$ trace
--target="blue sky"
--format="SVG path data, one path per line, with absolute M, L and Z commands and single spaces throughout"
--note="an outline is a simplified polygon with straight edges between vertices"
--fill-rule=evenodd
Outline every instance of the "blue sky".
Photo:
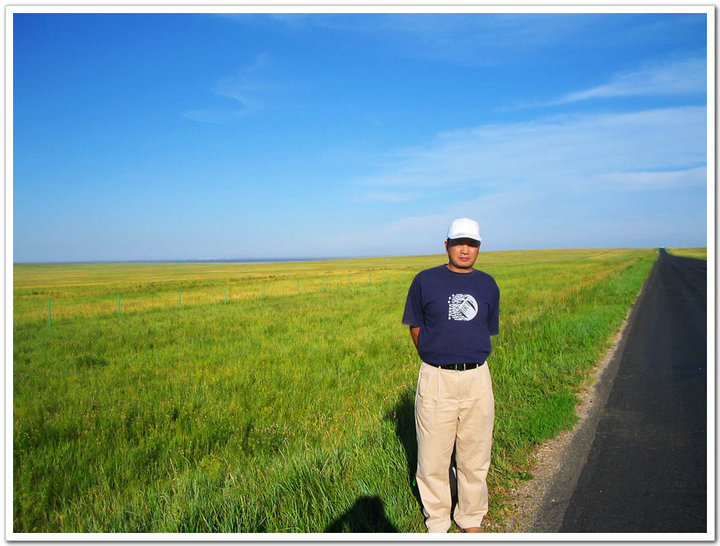
M 15 262 L 328 257 L 440 253 L 448 223 L 454 218 L 467 215 L 480 222 L 484 250 L 602 247 L 706 246 L 707 230 L 706 14 L 436 13 L 210 14 L 15 13 L 13 17 L 13 258 Z

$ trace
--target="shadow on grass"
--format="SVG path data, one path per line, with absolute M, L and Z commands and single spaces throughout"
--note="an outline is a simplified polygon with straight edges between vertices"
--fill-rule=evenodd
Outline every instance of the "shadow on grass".
M 408 482 L 420 509 L 422 510 L 422 502 L 415 478 L 417 463 L 417 442 L 415 424 L 414 397 L 414 390 L 408 389 L 402 393 L 398 402 L 391 412 L 384 417 L 394 423 L 396 434 L 404 449 L 407 465 Z M 451 514 L 457 502 L 457 486 L 455 453 L 453 449 L 449 471 L 449 483 L 452 501 Z
M 418 488 L 415 479 L 417 464 L 417 444 L 414 411 L 414 392 L 411 388 L 403 391 L 397 404 L 385 417 L 389 421 L 393 423 L 395 427 L 395 432 L 405 451 L 407 476 L 408 484 L 411 489 L 420 509 L 422 509 L 422 504 Z
M 361 497 L 354 503 L 352 507 L 329 525 L 324 531 L 328 533 L 342 533 L 346 532 L 359 533 L 367 532 L 378 533 L 396 533 L 400 531 L 388 520 L 385 514 L 383 502 L 378 496 L 372 497 Z

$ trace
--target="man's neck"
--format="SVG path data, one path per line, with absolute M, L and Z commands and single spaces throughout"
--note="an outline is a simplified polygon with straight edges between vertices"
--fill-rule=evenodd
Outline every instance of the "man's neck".
M 456 273 L 467 274 L 472 272 L 474 267 L 470 266 L 469 268 L 459 268 L 455 266 L 450 263 L 449 262 L 446 266 L 449 270 Z

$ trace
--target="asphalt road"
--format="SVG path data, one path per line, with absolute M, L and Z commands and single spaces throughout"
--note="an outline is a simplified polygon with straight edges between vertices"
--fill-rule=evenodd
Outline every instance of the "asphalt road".
M 605 405 L 600 411 L 594 438 L 574 489 L 564 504 L 565 510 L 557 519 L 559 525 L 558 532 L 631 533 L 675 532 L 680 533 L 707 532 L 707 335 L 706 322 L 707 294 L 706 261 L 673 256 L 661 251 L 631 318 L 626 335 L 617 355 L 617 371 Z

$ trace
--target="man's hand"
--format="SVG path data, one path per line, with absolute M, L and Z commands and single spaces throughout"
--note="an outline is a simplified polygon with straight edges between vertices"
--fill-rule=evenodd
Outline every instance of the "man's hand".
M 411 325 L 410 330 L 410 334 L 414 344 L 416 348 L 418 347 L 420 328 L 421 327 L 412 327 Z

